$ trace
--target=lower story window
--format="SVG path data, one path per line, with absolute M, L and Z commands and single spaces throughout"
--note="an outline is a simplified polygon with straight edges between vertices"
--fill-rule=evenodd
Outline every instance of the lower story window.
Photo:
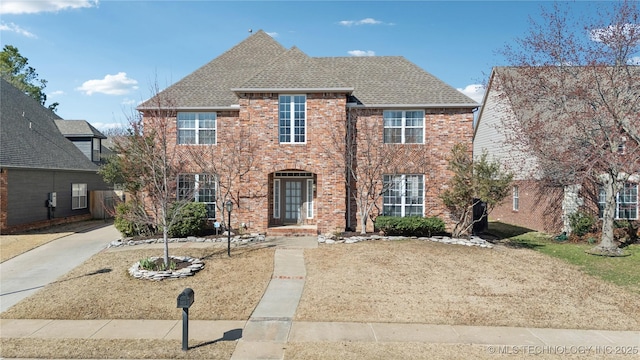
M 208 174 L 180 174 L 178 177 L 177 196 L 178 200 L 188 200 L 205 203 L 209 219 L 214 219 L 216 212 L 216 180 L 214 175 Z
M 400 217 L 411 216 L 423 216 L 424 212 L 424 175 L 383 175 L 383 184 L 385 191 L 383 197 L 383 214 L 386 216 L 396 216 Z
M 616 195 L 615 219 L 619 219 L 634 220 L 638 219 L 638 184 L 625 183 L 622 190 Z M 599 194 L 599 217 L 602 218 L 605 205 L 605 192 L 603 188 L 601 188 Z
M 72 209 L 82 209 L 87 208 L 87 184 L 72 184 Z
M 517 186 L 513 186 L 512 193 L 512 197 L 513 209 L 514 211 L 518 211 L 519 209 L 519 187 Z

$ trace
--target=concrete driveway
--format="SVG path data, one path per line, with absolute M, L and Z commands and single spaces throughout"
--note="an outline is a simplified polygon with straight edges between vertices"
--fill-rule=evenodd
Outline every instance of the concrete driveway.
M 0 264 L 0 312 L 3 312 L 23 299 L 29 296 L 82 263 L 95 254 L 106 248 L 109 243 L 120 238 L 120 234 L 112 224 L 73 234 L 52 241 Z

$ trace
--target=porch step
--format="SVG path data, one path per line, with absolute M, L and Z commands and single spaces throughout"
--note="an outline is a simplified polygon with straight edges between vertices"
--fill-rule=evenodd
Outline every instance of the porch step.
M 306 225 L 301 225 L 299 226 L 285 226 L 271 227 L 267 229 L 266 234 L 268 236 L 314 236 L 318 235 L 317 228 L 316 226 Z

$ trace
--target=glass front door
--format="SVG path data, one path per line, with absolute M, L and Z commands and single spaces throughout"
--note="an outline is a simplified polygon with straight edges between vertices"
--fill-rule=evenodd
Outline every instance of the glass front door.
M 302 201 L 303 197 L 302 190 L 303 189 L 301 180 L 285 180 L 284 183 L 285 188 L 284 195 L 285 199 L 284 204 L 285 208 L 284 215 L 284 222 L 290 224 L 295 224 L 301 222 L 301 215 Z

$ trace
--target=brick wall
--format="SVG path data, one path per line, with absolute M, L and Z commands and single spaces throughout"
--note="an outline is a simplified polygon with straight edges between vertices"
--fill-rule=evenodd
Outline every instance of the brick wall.
M 264 231 L 269 227 L 273 212 L 272 206 L 273 176 L 275 172 L 296 170 L 312 173 L 316 184 L 314 199 L 314 218 L 306 223 L 316 224 L 319 233 L 343 231 L 349 224 L 357 224 L 355 206 L 351 200 L 350 219 L 347 223 L 347 197 L 345 174 L 345 140 L 347 118 L 346 95 L 329 93 L 307 94 L 307 142 L 302 144 L 280 144 L 278 138 L 278 93 L 244 93 L 239 95 L 239 110 L 217 112 L 217 145 L 211 146 L 193 145 L 181 145 L 176 148 L 184 172 L 201 173 L 208 165 L 210 170 L 214 167 L 219 175 L 220 189 L 219 196 L 223 197 L 228 191 L 236 206 L 232 213 L 232 224 L 245 223 L 249 231 Z M 447 212 L 438 196 L 443 189 L 443 184 L 449 177 L 446 159 L 453 145 L 459 142 L 466 142 L 471 150 L 473 114 L 468 110 L 439 109 L 426 111 L 425 144 L 415 145 L 391 145 L 401 147 L 402 157 L 392 165 L 404 172 L 413 174 L 420 173 L 425 174 L 426 200 L 426 216 L 441 216 L 450 224 Z M 378 144 L 382 147 L 382 110 L 359 109 L 350 111 L 354 124 L 376 123 Z M 171 149 L 176 145 L 176 129 L 175 116 L 168 120 L 167 132 L 171 140 Z M 243 168 L 242 175 L 233 173 L 239 168 Z M 145 121 L 149 124 L 150 114 L 145 114 Z M 362 145 L 363 137 L 358 140 Z
M 563 225 L 562 216 L 562 202 L 564 193 L 562 188 L 555 188 L 545 187 L 542 183 L 534 181 L 514 181 L 514 186 L 518 186 L 519 200 L 519 206 L 517 211 L 513 210 L 512 193 L 498 206 L 489 214 L 489 221 L 498 221 L 527 228 L 538 231 L 554 234 L 560 233 Z

